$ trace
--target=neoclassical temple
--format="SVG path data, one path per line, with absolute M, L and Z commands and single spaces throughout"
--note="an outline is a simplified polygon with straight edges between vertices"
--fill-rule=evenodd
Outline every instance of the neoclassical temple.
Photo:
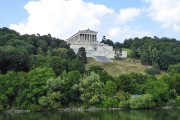
M 97 42 L 97 33 L 99 33 L 88 29 L 87 30 L 83 30 L 78 32 L 72 36 L 68 39 L 67 38 L 67 43 L 70 43 L 71 45 L 82 44 L 88 44 L 93 42 Z
M 91 57 L 95 59 L 96 61 L 105 62 L 110 62 L 112 61 L 108 58 L 114 58 L 115 56 L 115 51 L 113 51 L 113 47 L 105 44 L 103 43 L 99 43 L 97 40 L 97 34 L 98 32 L 90 30 L 91 29 L 86 29 L 88 30 L 83 30 L 79 31 L 72 36 L 68 39 L 65 41 L 70 44 L 70 48 L 72 48 L 75 52 L 76 53 L 77 53 L 80 47 L 84 47 L 86 50 L 86 55 L 87 57 Z M 125 55 L 123 51 L 122 57 L 127 57 L 127 53 L 125 53 Z

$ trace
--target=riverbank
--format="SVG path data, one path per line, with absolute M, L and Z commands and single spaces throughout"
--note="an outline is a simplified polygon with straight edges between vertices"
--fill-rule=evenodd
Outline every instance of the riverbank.
M 132 109 L 128 108 L 130 109 L 118 108 L 66 108 L 62 109 L 50 110 L 18 110 L 18 109 L 4 110 L 0 111 L 3 113 L 26 113 L 35 112 L 50 111 L 55 111 L 70 112 L 75 111 L 75 112 L 90 111 L 113 111 L 128 110 L 164 110 L 162 109 L 166 110 L 175 109 L 180 109 L 180 107 L 157 107 L 157 108 L 141 109 Z

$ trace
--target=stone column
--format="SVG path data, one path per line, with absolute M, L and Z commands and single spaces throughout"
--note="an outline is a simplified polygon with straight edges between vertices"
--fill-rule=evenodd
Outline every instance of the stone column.
M 80 39 L 82 42 L 82 34 L 80 34 Z
M 83 41 L 85 44 L 85 34 L 83 34 Z
M 91 40 L 92 35 L 90 33 L 89 38 L 90 42 L 92 42 L 92 38 Z
M 91 41 L 90 38 L 90 34 L 88 34 L 88 41 L 92 42 Z
M 85 34 L 85 41 L 87 41 L 87 34 Z
M 78 36 L 78 40 L 80 40 L 80 33 Z

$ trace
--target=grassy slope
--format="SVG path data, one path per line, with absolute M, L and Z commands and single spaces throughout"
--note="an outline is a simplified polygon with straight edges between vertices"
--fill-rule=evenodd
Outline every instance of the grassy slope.
M 118 60 L 113 60 L 113 62 L 109 63 L 105 63 L 97 62 L 92 58 L 88 58 L 88 65 L 87 63 L 86 68 L 87 70 L 89 66 L 94 65 L 98 65 L 104 68 L 106 72 L 107 71 L 110 75 L 115 76 L 117 76 L 124 73 L 132 73 L 130 72 L 142 73 L 144 74 L 145 67 L 146 69 L 148 66 L 141 65 L 140 61 L 127 58 L 128 59 Z

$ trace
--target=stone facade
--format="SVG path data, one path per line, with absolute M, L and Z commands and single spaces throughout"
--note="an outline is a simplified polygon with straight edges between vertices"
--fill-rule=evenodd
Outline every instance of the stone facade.
M 79 31 L 68 39 L 67 38 L 67 43 L 71 44 L 70 45 L 70 49 L 71 47 L 75 52 L 76 53 L 77 53 L 80 47 L 84 47 L 86 50 L 86 56 L 89 57 L 93 57 L 95 60 L 95 56 L 104 56 L 108 58 L 114 58 L 115 54 L 115 51 L 113 51 L 113 47 L 102 43 L 99 43 L 97 40 L 97 34 L 98 32 L 93 31 L 89 29 L 85 30 Z M 127 55 L 122 55 L 125 56 Z
M 68 39 L 67 38 L 67 43 L 71 44 L 69 45 L 85 44 L 93 43 L 97 42 L 97 33 L 99 33 L 88 29 L 87 30 L 83 30 L 78 32 L 72 36 Z

